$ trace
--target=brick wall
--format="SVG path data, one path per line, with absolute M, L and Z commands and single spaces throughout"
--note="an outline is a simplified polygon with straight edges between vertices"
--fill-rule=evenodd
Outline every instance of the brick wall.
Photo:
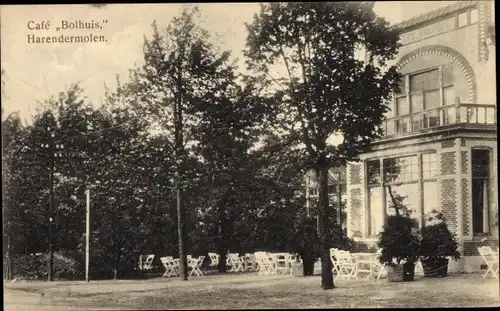
M 468 152 L 466 151 L 461 151 L 461 170 L 462 174 L 467 174 L 468 170 Z
M 455 174 L 456 171 L 455 166 L 456 156 L 455 152 L 444 152 L 442 153 L 441 154 L 441 175 L 448 175 Z
M 362 221 L 363 205 L 361 201 L 361 189 L 355 188 L 350 190 L 350 222 L 349 227 L 351 234 L 362 230 L 361 221 Z
M 448 141 L 444 141 L 441 143 L 441 147 L 444 148 L 451 148 L 455 146 L 455 141 L 453 140 L 446 140 Z
M 452 232 L 456 233 L 457 225 L 456 210 L 457 206 L 456 193 L 456 185 L 454 179 L 446 179 L 441 181 L 441 204 L 442 210 L 447 221 L 449 227 Z
M 463 244 L 464 252 L 464 256 L 480 256 L 477 249 L 480 246 L 489 246 L 493 248 L 498 248 L 499 244 L 499 240 L 488 240 L 486 241 L 464 241 Z
M 362 165 L 358 164 L 353 164 L 355 165 L 350 165 L 350 185 L 357 185 L 361 184 L 361 171 Z
M 462 179 L 461 193 L 462 197 L 463 211 L 463 235 L 467 237 L 470 233 L 470 223 L 469 225 L 471 211 L 469 211 L 468 194 L 469 194 L 468 189 L 469 189 L 468 180 L 466 179 Z

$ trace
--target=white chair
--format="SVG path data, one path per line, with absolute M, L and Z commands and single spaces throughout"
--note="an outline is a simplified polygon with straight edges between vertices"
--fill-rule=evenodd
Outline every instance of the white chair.
M 424 275 L 424 271 L 421 260 L 419 259 L 415 264 L 415 273 L 413 274 L 417 275 L 422 276 Z
M 258 275 L 266 275 L 275 274 L 274 267 L 274 263 L 271 255 L 264 252 L 256 252 L 255 254 L 259 267 Z
M 219 259 L 220 257 L 217 253 L 213 253 L 209 252 L 208 254 L 211 261 L 210 266 L 211 267 L 217 267 L 219 263 Z
M 277 253 L 276 255 L 275 253 L 276 263 L 276 271 L 277 275 L 279 273 L 282 275 L 289 273 L 290 271 L 289 256 L 291 256 L 290 254 L 286 253 Z
M 478 247 L 478 251 L 482 258 L 484 262 L 487 266 L 487 270 L 483 276 L 483 278 L 486 278 L 490 273 L 494 278 L 499 279 L 499 257 L 498 252 L 496 252 L 489 246 L 481 246 L 483 247 Z
M 382 249 L 378 249 L 377 251 L 377 255 L 375 259 L 375 264 L 374 268 L 376 273 L 377 273 L 377 280 L 379 280 L 381 276 L 385 276 L 387 275 L 386 264 L 384 263 L 380 263 L 380 261 L 379 259 L 382 253 Z
M 313 270 L 313 274 L 321 274 L 322 272 L 322 267 L 321 258 L 317 258 L 317 260 L 315 262 Z
M 161 257 L 160 259 L 166 270 L 164 274 L 163 273 L 163 277 L 168 277 L 173 276 L 171 275 L 178 276 L 179 274 L 179 266 L 178 262 L 175 261 L 173 257 L 169 256 L 165 256 L 167 257 Z
M 257 264 L 257 262 L 254 254 L 248 253 L 246 253 L 245 256 L 246 257 L 245 264 L 245 270 L 249 271 L 253 271 L 256 270 Z
M 349 279 L 353 278 L 357 279 L 357 265 L 356 261 L 351 255 L 348 251 L 347 251 L 340 250 L 335 253 L 335 256 L 337 260 L 339 265 L 339 269 L 340 273 L 337 276 L 337 278 L 345 279 Z
M 229 255 L 228 253 L 229 266 L 230 264 L 231 268 L 229 272 L 244 272 L 245 269 L 244 268 L 243 263 L 244 265 L 244 260 L 241 258 L 240 258 L 238 254 L 234 253 L 230 253 Z
M 153 266 L 152 266 L 155 256 L 154 254 L 149 254 L 151 255 L 140 255 L 139 258 L 139 269 L 142 270 L 149 270 L 153 268 Z
M 339 266 L 338 262 L 335 257 L 335 254 L 338 250 L 338 248 L 331 248 L 330 251 L 330 257 L 332 264 L 332 273 L 337 275 L 341 272 L 339 270 Z
M 377 254 L 360 254 L 362 255 L 356 257 L 356 273 L 359 278 L 360 273 L 367 273 L 366 278 L 366 279 L 370 279 L 373 275 L 375 272 L 375 267 L 377 258 Z
M 203 272 L 200 269 L 205 258 L 205 256 L 201 256 L 197 258 L 194 258 L 190 255 L 188 255 L 188 270 L 190 267 L 191 271 L 189 275 L 190 276 L 194 275 L 193 274 L 193 273 L 197 275 L 198 276 L 203 276 Z

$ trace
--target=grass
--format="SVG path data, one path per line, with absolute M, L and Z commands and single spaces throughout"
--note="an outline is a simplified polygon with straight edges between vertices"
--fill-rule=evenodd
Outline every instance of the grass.
M 314 308 L 358 308 L 363 307 L 372 308 L 443 307 L 500 306 L 498 280 L 490 279 L 484 280 L 480 274 L 471 275 L 455 275 L 442 279 L 430 279 L 422 278 L 413 282 L 397 283 L 390 283 L 386 280 L 374 281 L 337 280 L 335 289 L 328 291 L 320 290 L 320 276 L 309 277 L 240 275 L 234 276 L 227 275 L 192 278 L 186 282 L 175 279 L 159 279 L 144 281 L 74 283 L 70 285 L 63 283 L 38 283 L 34 285 L 29 283 L 9 284 L 5 296 L 6 310 L 14 310 L 17 295 L 17 302 L 25 307 L 29 305 L 27 297 L 31 295 L 31 304 L 39 311 L 41 304 L 36 302 L 35 297 L 44 297 L 46 306 L 96 309 L 205 309 Z

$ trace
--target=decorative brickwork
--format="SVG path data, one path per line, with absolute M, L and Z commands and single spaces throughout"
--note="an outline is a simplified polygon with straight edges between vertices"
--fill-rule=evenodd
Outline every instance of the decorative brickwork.
M 455 146 L 455 141 L 453 140 L 446 140 L 448 141 L 444 141 L 441 143 L 441 147 L 444 148 L 451 148 Z
M 463 214 L 463 235 L 467 237 L 470 233 L 470 225 L 469 223 L 470 219 L 471 211 L 469 211 L 468 192 L 469 187 L 467 179 L 462 179 L 462 183 L 461 190 L 463 209 L 462 208 Z
M 445 153 L 441 153 L 441 175 L 448 175 L 455 174 L 456 170 L 455 168 L 456 156 L 455 152 L 443 152 Z
M 462 147 L 466 147 L 466 139 L 462 138 L 461 141 L 461 145 Z
M 449 227 L 452 232 L 456 233 L 457 225 L 457 204 L 456 185 L 454 179 L 447 179 L 442 181 L 441 186 L 441 202 L 442 210 L 447 221 Z
M 466 151 L 461 151 L 461 170 L 462 174 L 467 174 L 468 170 L 468 152 Z
M 486 39 L 487 35 L 487 31 L 488 23 L 490 19 L 488 6 L 489 8 L 489 1 L 478 1 L 478 30 L 479 34 L 478 39 L 478 58 L 479 62 L 486 62 L 489 58 L 489 53 Z
M 473 104 L 477 102 L 477 88 L 475 75 L 472 67 L 462 54 L 451 48 L 446 46 L 438 45 L 429 45 L 417 49 L 403 56 L 399 61 L 396 66 L 398 70 L 404 67 L 405 65 L 421 56 L 435 54 L 447 57 L 463 71 L 468 87 L 469 102 Z
M 493 248 L 498 248 L 499 242 L 499 240 L 491 240 L 483 241 L 477 240 L 479 241 L 464 241 L 463 244 L 464 252 L 464 256 L 480 256 L 478 252 L 477 248 L 481 246 L 489 246 Z
M 350 168 L 350 185 L 357 185 L 361 184 L 361 165 L 351 165 Z
M 352 233 L 361 232 L 362 228 L 362 215 L 363 211 L 362 209 L 363 205 L 361 203 L 361 189 L 357 188 L 355 188 L 350 190 L 350 211 L 351 215 L 350 220 L 350 230 Z

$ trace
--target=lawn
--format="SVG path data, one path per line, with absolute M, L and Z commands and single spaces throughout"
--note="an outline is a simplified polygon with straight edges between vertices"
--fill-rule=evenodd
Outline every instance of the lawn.
M 9 284 L 5 285 L 5 310 L 35 310 L 124 309 L 247 309 L 270 308 L 352 308 L 367 307 L 372 308 L 441 307 L 499 306 L 499 281 L 492 279 L 484 280 L 480 274 L 465 274 L 453 275 L 443 279 L 432 279 L 420 278 L 413 282 L 399 283 L 390 283 L 385 280 L 373 281 L 337 280 L 335 290 L 324 291 L 319 288 L 320 277 L 274 276 L 259 276 L 252 273 L 242 275 L 226 275 L 199 277 L 193 277 L 187 282 L 176 279 L 157 279 L 138 281 L 98 281 L 89 283 L 79 282 L 28 282 Z

